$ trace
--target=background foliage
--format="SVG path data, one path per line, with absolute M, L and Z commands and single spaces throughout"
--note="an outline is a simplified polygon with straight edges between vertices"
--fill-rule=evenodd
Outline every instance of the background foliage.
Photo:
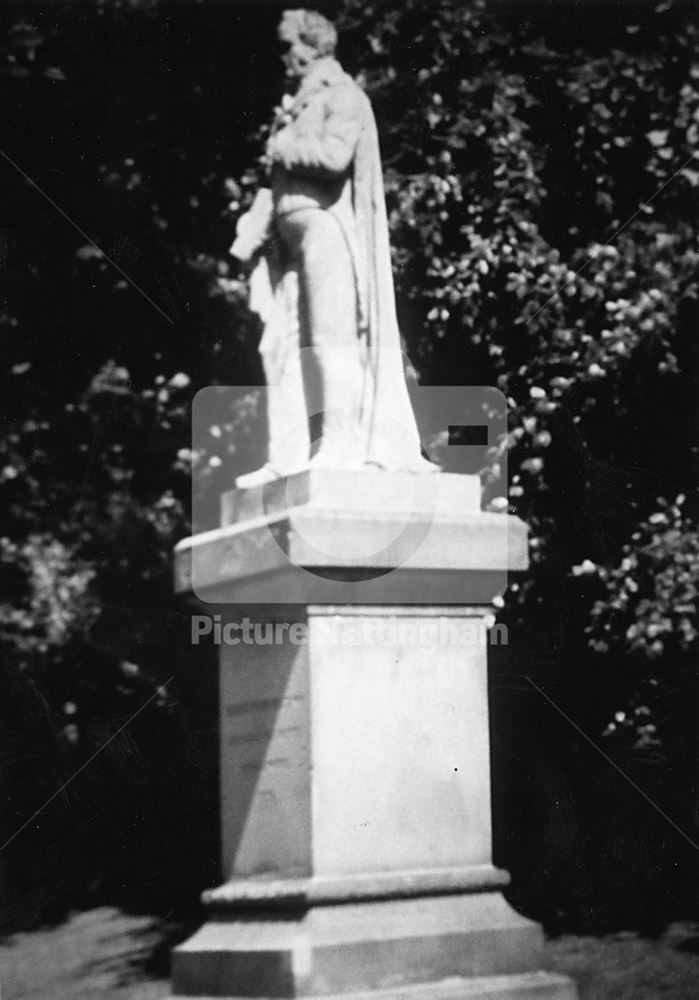
M 511 586 L 501 612 L 511 643 L 492 656 L 496 860 L 513 871 L 513 901 L 551 927 L 651 923 L 689 909 L 693 858 L 687 841 L 580 734 L 585 733 L 687 833 L 696 839 L 697 545 L 697 383 L 699 131 L 698 29 L 689 3 L 513 4 L 495 0 L 369 3 L 347 0 L 334 6 L 342 21 L 342 62 L 362 79 L 374 102 L 382 138 L 400 318 L 407 349 L 423 384 L 497 384 L 509 399 L 510 433 L 492 449 L 484 476 L 486 502 L 525 518 L 531 530 L 531 571 Z M 0 236 L 2 386 L 0 444 L 1 840 L 7 840 L 107 739 L 112 741 L 5 849 L 4 923 L 8 926 L 59 915 L 71 906 L 104 898 L 145 907 L 188 905 L 217 872 L 214 673 L 211 651 L 189 645 L 189 612 L 171 597 L 171 546 L 189 530 L 190 471 L 213 499 L 249 457 L 254 395 L 194 453 L 189 428 L 191 398 L 204 384 L 259 384 L 256 323 L 245 306 L 245 277 L 226 255 L 236 220 L 255 188 L 265 123 L 283 91 L 274 36 L 276 5 L 67 0 L 60 5 L 10 3 L 0 10 L 3 220 Z M 579 731 L 542 696 L 542 690 L 570 717 Z M 119 727 L 151 698 L 128 728 Z

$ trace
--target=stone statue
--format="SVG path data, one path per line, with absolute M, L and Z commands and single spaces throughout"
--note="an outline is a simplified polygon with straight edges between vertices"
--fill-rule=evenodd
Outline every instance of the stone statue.
M 262 318 L 264 331 L 260 347 L 268 388 L 269 449 L 265 466 L 235 481 L 239 487 L 251 487 L 309 468 L 358 468 L 365 466 L 426 472 L 436 470 L 421 454 L 420 441 L 406 386 L 396 314 L 378 136 L 371 106 L 364 92 L 334 58 L 337 37 L 334 26 L 321 14 L 307 10 L 284 11 L 279 30 L 287 76 L 296 87 L 295 97 L 286 97 L 273 125 L 267 148 L 271 187 L 260 190 L 250 211 L 240 219 L 231 253 L 252 263 L 250 305 Z M 323 418 L 318 442 L 310 440 L 314 415 Z

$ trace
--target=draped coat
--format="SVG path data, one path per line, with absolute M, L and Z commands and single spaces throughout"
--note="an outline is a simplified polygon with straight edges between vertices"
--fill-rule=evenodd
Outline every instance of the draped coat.
M 405 381 L 400 337 L 397 320 L 379 142 L 374 114 L 366 94 L 332 57 L 318 60 L 303 81 L 286 117 L 272 133 L 267 150 L 272 163 L 272 209 L 276 215 L 313 205 L 332 213 L 344 232 L 351 257 L 357 296 L 357 332 L 365 382 L 362 430 L 366 444 L 365 461 L 384 467 L 428 472 L 434 469 L 421 455 L 420 439 Z M 270 323 L 289 321 L 289 304 L 276 302 L 276 308 L 266 309 Z M 274 276 L 272 268 L 273 295 L 284 297 L 289 292 L 282 275 Z

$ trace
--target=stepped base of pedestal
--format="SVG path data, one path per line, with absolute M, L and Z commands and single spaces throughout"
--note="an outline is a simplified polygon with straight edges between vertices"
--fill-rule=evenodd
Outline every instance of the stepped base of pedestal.
M 424 983 L 382 990 L 319 996 L 313 1000 L 577 1000 L 577 992 L 571 980 L 564 976 L 545 972 L 536 972 L 517 975 L 466 978 L 451 978 L 435 983 Z M 181 995 L 173 995 L 165 1000 L 189 1000 Z M 258 995 L 253 998 L 229 998 L 229 1000 L 262 1000 Z M 211 1000 L 198 996 L 195 1000 Z
M 214 917 L 172 954 L 173 991 L 174 997 L 274 1000 L 281 998 L 395 1000 L 454 1000 L 479 997 L 575 1000 L 575 989 L 568 979 L 541 973 L 542 934 L 538 925 L 516 914 L 499 893 L 479 893 L 405 900 L 317 907 L 305 912 L 271 913 Z

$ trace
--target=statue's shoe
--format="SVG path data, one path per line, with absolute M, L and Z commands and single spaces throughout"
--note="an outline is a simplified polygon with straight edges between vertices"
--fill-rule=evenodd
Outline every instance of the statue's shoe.
M 236 489 L 246 489 L 263 486 L 268 483 L 280 478 L 281 474 L 269 464 L 265 464 L 264 466 L 252 472 L 236 477 L 235 482 Z
M 304 470 L 305 467 L 296 469 L 281 471 L 268 463 L 253 472 L 236 477 L 235 482 L 236 489 L 247 489 L 263 486 L 278 479 L 294 475 Z

